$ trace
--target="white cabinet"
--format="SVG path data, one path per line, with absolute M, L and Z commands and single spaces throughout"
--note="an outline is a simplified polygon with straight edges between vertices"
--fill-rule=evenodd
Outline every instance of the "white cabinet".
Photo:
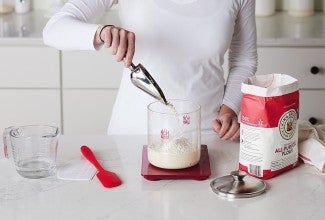
M 67 52 L 62 52 L 62 89 L 63 109 L 64 133 L 67 134 L 106 134 L 110 116 L 122 75 L 123 67 L 123 63 L 117 63 L 113 57 L 109 54 L 109 50 L 103 48 L 101 51 L 89 51 Z
M 309 121 L 313 123 L 325 124 L 325 90 L 301 90 L 300 93 L 300 119 L 306 121 L 310 120 Z
M 58 51 L 50 48 L 40 47 L 30 47 L 18 46 L 8 47 L 2 46 L 0 52 L 0 59 L 1 63 L 0 76 L 0 101 L 1 105 L 0 129 L 1 131 L 6 127 L 13 125 L 40 124 L 44 124 L 55 125 L 61 127 L 60 74 L 60 59 Z
M 60 67 L 59 52 L 55 49 L 44 47 L 26 47 L 22 46 L 12 47 L 6 47 L 2 46 L 0 50 L 0 59 L 1 63 L 0 68 L 0 88 L 60 88 Z
M 100 51 L 84 51 L 66 52 L 62 52 L 62 84 L 63 88 L 118 88 L 120 83 L 123 67 L 123 63 L 117 63 L 113 57 L 109 52 L 109 50 L 104 48 Z
M 281 73 L 285 73 L 291 75 L 299 80 L 299 85 L 301 89 L 325 89 L 325 48 L 297 48 L 272 47 L 268 48 L 259 48 L 258 51 L 259 62 L 258 63 L 258 70 L 257 74 Z M 314 72 L 312 74 L 312 68 Z
M 308 120 L 313 123 L 325 123 L 325 69 L 325 48 L 311 48 L 277 47 L 260 47 L 258 50 L 259 61 L 257 74 L 283 73 L 291 75 L 299 80 L 300 94 L 300 120 Z
M 109 120 L 121 78 L 123 69 L 123 63 L 117 63 L 106 48 L 100 51 L 88 51 L 62 52 L 48 47 L 40 46 L 2 46 L 0 52 L 1 67 L 0 74 L 0 100 L 1 106 L 0 129 L 13 125 L 36 124 L 47 124 L 59 126 L 64 134 L 106 134 Z
M 64 134 L 106 134 L 108 125 L 110 118 L 112 107 L 115 101 L 117 90 L 101 89 L 93 89 L 89 90 L 85 89 L 68 89 L 63 91 L 63 106 Z
M 36 124 L 46 124 L 55 126 L 59 126 L 61 122 L 60 111 L 60 91 L 55 89 L 46 89 L 48 90 L 40 89 L 0 89 L 0 99 L 1 107 L 0 128 L 2 132 L 5 127 L 14 126 Z

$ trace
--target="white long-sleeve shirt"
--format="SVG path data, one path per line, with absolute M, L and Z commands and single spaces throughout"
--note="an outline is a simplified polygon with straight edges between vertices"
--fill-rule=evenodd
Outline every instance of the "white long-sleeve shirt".
M 240 87 L 243 80 L 255 74 L 257 64 L 255 12 L 255 0 L 118 0 L 70 0 L 61 10 L 51 18 L 44 29 L 43 35 L 44 43 L 62 50 L 95 50 L 93 39 L 98 26 L 95 21 L 114 4 L 118 4 L 120 20 L 123 28 L 136 33 L 136 52 L 133 60 L 135 64 L 142 63 L 161 87 L 167 99 L 189 99 L 201 105 L 202 119 L 202 130 L 212 130 L 211 121 L 216 117 L 221 104 L 225 104 L 238 113 L 241 97 Z M 129 70 L 125 69 L 111 118 L 108 133 L 113 134 L 146 134 L 147 106 L 154 99 L 132 85 L 130 81 Z M 224 55 L 229 48 L 229 64 L 230 70 L 225 91 L 224 90 L 224 71 L 222 67 L 224 60 Z

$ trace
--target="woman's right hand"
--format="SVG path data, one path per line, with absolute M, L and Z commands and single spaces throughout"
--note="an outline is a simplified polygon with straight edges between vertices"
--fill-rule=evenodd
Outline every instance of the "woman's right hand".
M 102 40 L 104 41 L 104 45 L 105 47 L 110 49 L 111 53 L 115 58 L 118 62 L 123 61 L 126 67 L 130 66 L 134 55 L 135 49 L 135 35 L 134 33 L 119 27 L 112 26 L 108 26 L 106 27 L 102 30 L 103 26 L 99 26 L 99 27 L 96 32 L 96 36 L 94 40 L 94 42 L 95 46 L 99 46 L 103 44 Z

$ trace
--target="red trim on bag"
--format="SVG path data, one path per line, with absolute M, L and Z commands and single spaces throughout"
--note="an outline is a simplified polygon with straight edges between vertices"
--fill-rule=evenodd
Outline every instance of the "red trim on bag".
M 311 159 L 306 157 L 306 156 L 303 155 L 299 153 L 299 155 L 298 153 L 299 157 L 303 159 L 311 162 Z
M 256 177 L 260 179 L 269 179 L 284 172 L 292 169 L 300 165 L 297 159 L 297 162 L 296 162 L 281 169 L 273 171 L 269 170 L 263 170 L 263 174 L 261 178 L 261 176 L 257 176 L 252 174 L 248 172 L 248 167 L 240 163 L 239 164 L 239 170 L 245 171 L 248 175 Z
M 257 96 L 249 94 L 243 94 L 242 100 L 246 100 L 241 102 L 241 122 L 247 125 L 256 127 L 271 128 L 278 127 L 279 120 L 283 114 L 291 109 L 295 110 L 297 114 L 297 120 L 299 117 L 299 91 L 295 91 L 295 92 L 279 96 L 269 97 L 265 97 Z

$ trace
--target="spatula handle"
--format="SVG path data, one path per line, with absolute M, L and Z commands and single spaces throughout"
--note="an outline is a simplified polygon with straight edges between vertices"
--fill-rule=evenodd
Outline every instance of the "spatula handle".
M 80 151 L 81 149 L 81 152 L 86 159 L 94 165 L 97 169 L 98 170 L 104 170 L 102 166 L 100 165 L 95 156 L 89 147 L 85 146 L 81 146 Z

